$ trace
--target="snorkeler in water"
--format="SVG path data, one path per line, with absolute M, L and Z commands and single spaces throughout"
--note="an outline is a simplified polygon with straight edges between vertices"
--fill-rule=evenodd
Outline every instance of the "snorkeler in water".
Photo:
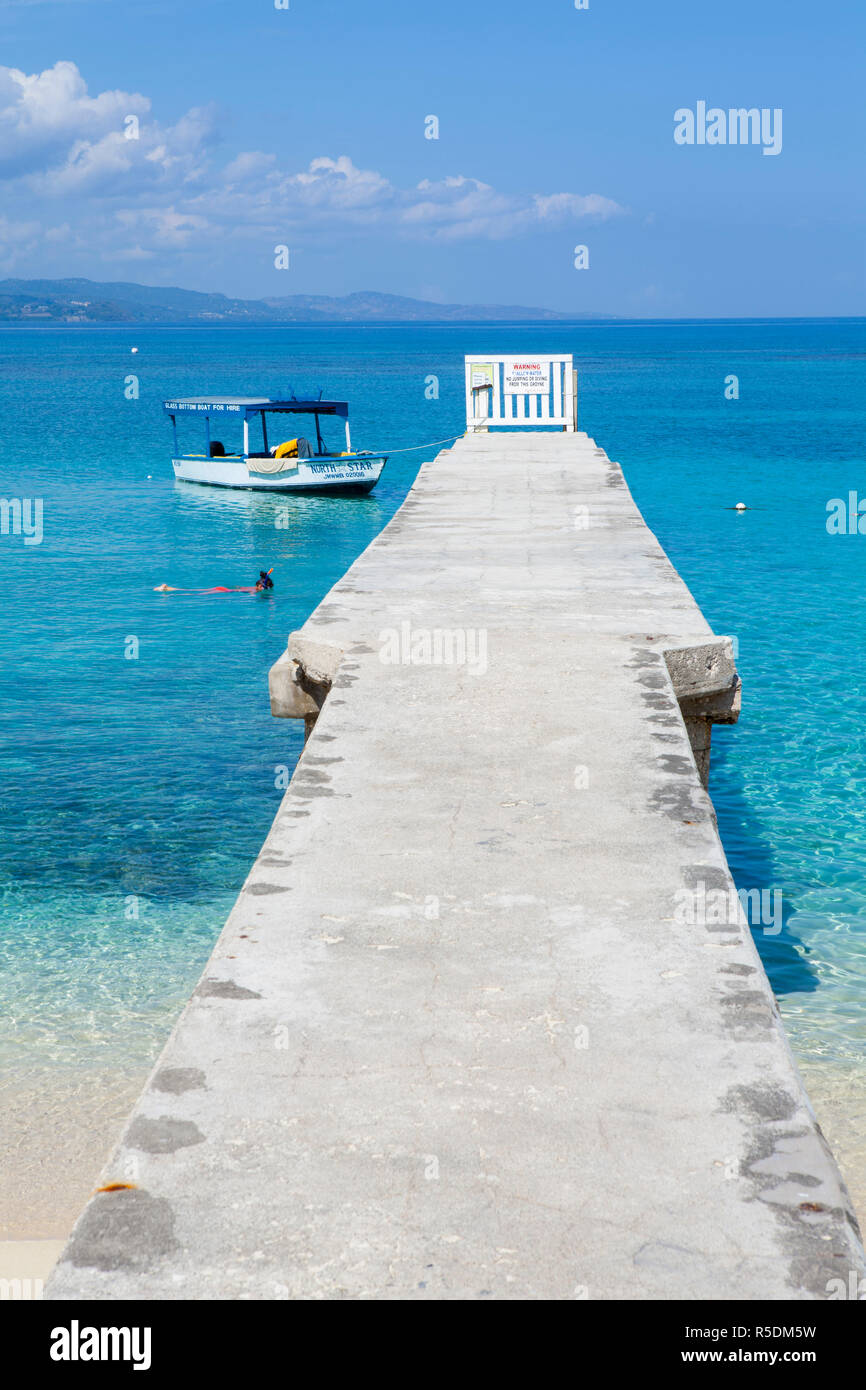
M 266 572 L 260 570 L 258 579 L 254 586 L 240 586 L 236 587 L 216 586 L 206 589 L 186 590 L 164 584 L 155 587 L 155 592 L 166 593 L 175 592 L 205 594 L 240 593 L 254 594 L 273 590 L 274 584 L 271 578 L 272 569 Z

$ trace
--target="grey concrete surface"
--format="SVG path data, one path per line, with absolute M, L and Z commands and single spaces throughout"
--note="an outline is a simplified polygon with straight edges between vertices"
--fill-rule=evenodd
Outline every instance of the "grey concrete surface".
M 729 643 L 714 635 L 635 507 L 619 468 L 586 435 L 490 434 L 469 437 L 425 466 L 404 506 L 290 642 L 271 679 L 275 712 L 305 717 L 311 735 L 272 828 L 206 968 L 104 1174 L 104 1185 L 135 1174 L 135 1188 L 97 1194 L 84 1211 L 45 1292 L 52 1299 L 822 1299 L 829 1281 L 865 1267 L 852 1207 L 802 1088 L 760 960 L 741 912 L 710 913 L 700 904 L 730 896 L 732 884 L 685 721 L 735 717 L 739 692 Z

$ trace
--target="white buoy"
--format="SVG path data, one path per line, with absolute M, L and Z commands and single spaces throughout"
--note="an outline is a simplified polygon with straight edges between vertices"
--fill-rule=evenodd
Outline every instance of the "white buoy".
M 131 353 L 137 353 L 139 349 L 137 348 L 139 347 L 132 347 L 131 349 Z
M 147 480 L 151 480 L 152 479 L 152 475 L 147 475 Z
M 746 504 L 741 502 L 736 504 L 735 509 L 738 511 L 742 511 L 747 509 Z

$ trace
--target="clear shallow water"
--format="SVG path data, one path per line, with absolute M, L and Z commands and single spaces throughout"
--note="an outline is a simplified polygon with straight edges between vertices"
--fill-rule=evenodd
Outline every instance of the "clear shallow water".
M 0 535 L 3 620 L 0 626 L 0 1060 L 27 1068 L 146 1065 L 196 980 L 279 803 L 275 772 L 300 752 L 302 729 L 269 716 L 265 679 L 285 640 L 395 511 L 429 450 L 393 456 L 375 493 L 363 499 L 276 499 L 174 483 L 169 467 L 170 433 L 159 404 L 171 394 L 318 392 L 351 400 L 355 445 L 401 447 L 463 431 L 462 353 L 572 348 L 581 367 L 580 422 L 623 465 L 636 500 L 716 630 L 737 636 L 745 706 L 736 730 L 715 730 L 712 792 L 737 885 L 783 892 L 784 933 L 758 940 L 799 1055 L 847 1065 L 863 1056 L 866 913 L 862 867 L 866 842 L 866 697 L 862 680 L 866 537 L 826 535 L 826 501 L 858 487 L 863 476 L 861 429 L 866 392 L 866 324 L 772 323 L 209 330 L 136 329 L 0 331 L 3 496 L 44 497 L 43 544 Z M 153 594 L 154 585 L 244 584 L 273 563 L 277 588 L 267 597 Z M 123 383 L 131 371 L 140 377 L 140 399 L 126 400 Z M 739 376 L 740 400 L 724 400 L 724 378 Z M 429 375 L 439 377 L 440 400 L 424 398 Z M 130 636 L 139 639 L 138 660 L 124 657 Z

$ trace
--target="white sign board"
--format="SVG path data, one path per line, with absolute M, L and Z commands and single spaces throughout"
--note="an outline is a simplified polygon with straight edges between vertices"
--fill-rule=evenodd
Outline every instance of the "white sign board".
M 474 389 L 485 387 L 492 387 L 494 383 L 494 368 L 493 363 L 471 363 L 471 374 L 470 387 Z
M 550 389 L 550 362 L 523 358 L 509 358 L 504 360 L 504 394 L 548 394 Z
M 492 428 L 560 428 L 570 432 L 576 429 L 576 375 L 571 354 L 558 354 L 489 356 L 485 353 L 465 356 L 465 395 L 467 430 L 485 432 Z

